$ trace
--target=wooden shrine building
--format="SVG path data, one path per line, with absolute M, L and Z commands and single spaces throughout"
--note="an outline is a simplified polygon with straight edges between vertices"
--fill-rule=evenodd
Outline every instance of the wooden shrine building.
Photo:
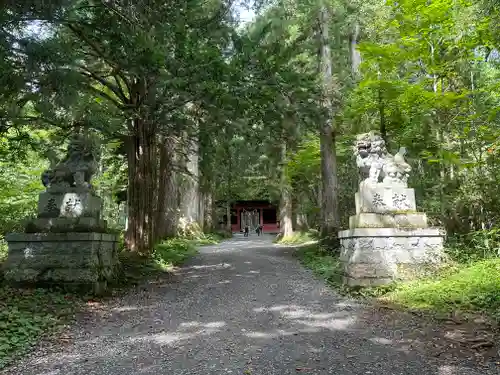
M 255 229 L 259 224 L 263 226 L 263 233 L 279 233 L 279 223 L 277 207 L 268 201 L 264 200 L 247 200 L 245 201 L 234 201 L 231 207 L 231 222 L 232 232 L 242 232 L 246 224 L 248 224 L 251 231 L 255 232 Z M 226 223 L 226 214 L 222 222 Z

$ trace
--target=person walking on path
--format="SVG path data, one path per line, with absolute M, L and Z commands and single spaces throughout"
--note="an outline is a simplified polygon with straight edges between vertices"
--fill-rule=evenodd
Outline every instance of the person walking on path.
M 244 229 L 244 237 L 248 237 L 249 235 L 249 227 L 247 224 Z
M 262 232 L 262 226 L 259 224 L 256 228 L 256 232 L 259 237 Z

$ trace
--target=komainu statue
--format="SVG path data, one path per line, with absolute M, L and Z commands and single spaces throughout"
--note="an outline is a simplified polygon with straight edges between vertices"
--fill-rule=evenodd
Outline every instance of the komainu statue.
M 389 186 L 407 186 L 407 182 L 411 166 L 405 161 L 404 156 L 406 152 L 405 148 L 401 147 L 397 154 L 393 156 L 388 152 L 383 138 L 374 131 L 357 135 L 354 150 L 355 159 L 362 178 L 361 185 L 374 185 L 381 184 Z
M 75 134 L 70 140 L 65 157 L 58 162 L 54 152 L 49 152 L 48 156 L 51 164 L 48 170 L 44 171 L 41 176 L 42 182 L 47 189 L 52 188 L 64 188 L 74 187 L 85 188 L 91 188 L 90 180 L 98 169 L 98 164 L 100 156 L 98 143 L 92 138 L 81 134 Z

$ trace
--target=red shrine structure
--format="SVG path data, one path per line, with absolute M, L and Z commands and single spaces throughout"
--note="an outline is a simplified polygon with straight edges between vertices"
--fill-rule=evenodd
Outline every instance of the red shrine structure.
M 250 226 L 250 231 L 253 231 L 259 224 L 263 226 L 263 233 L 279 233 L 279 224 L 277 211 L 277 207 L 268 201 L 262 200 L 253 200 L 249 201 L 236 201 L 232 204 L 231 211 L 231 222 L 232 232 L 242 232 L 246 224 Z M 224 223 L 228 219 L 224 216 Z

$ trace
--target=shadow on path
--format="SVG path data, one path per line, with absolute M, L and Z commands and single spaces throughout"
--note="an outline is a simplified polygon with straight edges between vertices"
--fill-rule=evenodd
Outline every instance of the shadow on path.
M 464 365 L 452 365 L 442 360 L 426 357 L 411 349 L 404 331 L 368 326 L 359 319 L 365 308 L 361 303 L 341 297 L 317 280 L 293 258 L 291 248 L 273 245 L 269 236 L 243 238 L 240 234 L 217 246 L 202 247 L 198 255 L 171 280 L 151 283 L 113 301 L 101 310 L 89 315 L 73 330 L 69 344 L 43 348 L 17 367 L 9 369 L 5 374 L 46 375 L 218 374 L 248 374 L 255 375 L 316 374 L 349 375 L 373 374 L 388 375 L 476 375 L 497 374 L 496 368 L 473 369 Z

